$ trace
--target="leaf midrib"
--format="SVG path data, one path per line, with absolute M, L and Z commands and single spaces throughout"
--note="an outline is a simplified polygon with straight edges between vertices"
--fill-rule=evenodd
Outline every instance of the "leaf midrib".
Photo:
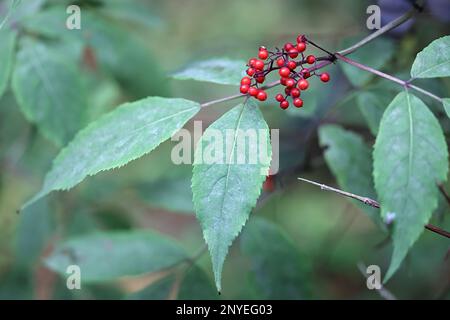
M 234 154 L 235 146 L 237 138 L 237 128 L 239 128 L 245 108 L 246 108 L 246 103 L 244 102 L 235 127 L 235 136 L 234 134 L 232 149 L 228 160 L 227 171 L 225 181 L 224 191 L 224 195 L 221 200 L 221 208 L 219 214 L 219 218 L 222 219 L 223 215 L 223 211 L 225 200 L 226 195 L 228 187 L 229 176 L 231 171 L 231 160 Z M 217 239 L 219 243 L 221 238 L 222 233 L 221 232 L 217 232 Z

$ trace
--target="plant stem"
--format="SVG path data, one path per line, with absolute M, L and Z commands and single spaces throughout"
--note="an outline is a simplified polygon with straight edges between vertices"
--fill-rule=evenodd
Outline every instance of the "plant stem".
M 424 89 L 411 84 L 407 81 L 402 80 L 393 76 L 367 66 L 353 60 L 338 53 L 335 54 L 337 59 L 342 61 L 355 67 L 360 69 L 374 74 L 380 77 L 396 83 L 404 87 L 405 88 L 409 88 L 428 96 L 442 104 L 443 99 Z
M 376 290 L 382 298 L 386 299 L 387 300 L 397 300 L 397 298 L 388 290 L 383 286 L 381 284 L 381 288 Z M 357 264 L 357 267 L 363 276 L 364 276 L 367 280 L 368 276 L 366 273 L 367 267 L 361 262 Z
M 348 192 L 338 189 L 322 184 L 306 179 L 300 177 L 297 179 L 317 186 L 318 186 L 323 190 L 334 192 L 341 195 L 363 202 L 365 204 L 375 208 L 380 208 L 379 202 L 373 199 L 366 197 L 361 196 Z M 423 227 L 426 229 L 433 232 L 445 237 L 450 238 L 450 232 L 444 230 L 431 224 L 427 224 Z
M 375 32 L 366 37 L 352 46 L 337 52 L 337 54 L 344 55 L 344 56 L 352 53 L 361 47 L 372 41 L 387 32 L 397 27 L 407 21 L 414 16 L 418 9 L 414 7 L 396 19 L 390 22 Z

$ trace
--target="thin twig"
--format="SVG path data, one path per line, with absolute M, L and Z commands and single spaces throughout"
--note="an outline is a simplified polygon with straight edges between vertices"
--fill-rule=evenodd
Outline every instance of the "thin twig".
M 300 177 L 297 179 L 317 186 L 321 188 L 322 190 L 331 191 L 342 195 L 348 197 L 355 199 L 375 208 L 380 208 L 380 206 L 378 202 L 372 199 L 367 197 L 363 197 L 355 194 L 331 187 L 324 184 L 322 184 L 306 179 Z
M 397 300 L 396 296 L 394 295 L 382 285 L 380 284 L 381 285 L 380 289 L 377 289 L 377 293 L 383 298 L 387 300 Z M 368 278 L 366 273 L 367 267 L 361 262 L 357 264 L 357 266 L 362 275 L 367 279 Z
M 443 185 L 444 184 L 438 184 L 438 187 L 441 193 L 444 197 L 448 204 L 450 205 L 450 197 L 448 193 L 446 191 Z
M 322 184 L 306 179 L 300 177 L 297 179 L 320 187 L 322 190 L 331 191 L 350 198 L 355 199 L 375 208 L 380 208 L 379 202 L 370 198 L 361 196 L 348 192 L 338 189 Z M 425 224 L 424 228 L 435 233 L 450 239 L 450 232 L 444 230 L 440 228 L 430 224 Z
M 442 104 L 443 99 L 424 89 L 417 86 L 413 85 L 407 81 L 402 80 L 398 78 L 375 69 L 355 61 L 336 52 L 337 59 L 342 61 L 355 67 L 360 69 L 374 74 L 380 77 L 388 80 L 398 84 L 405 88 L 409 88 L 428 96 Z
M 375 32 L 366 37 L 352 46 L 337 52 L 338 54 L 343 55 L 347 55 L 352 53 L 361 47 L 372 41 L 387 32 L 399 26 L 405 22 L 412 18 L 418 9 L 416 8 L 412 8 L 404 14 L 396 19 L 390 22 Z

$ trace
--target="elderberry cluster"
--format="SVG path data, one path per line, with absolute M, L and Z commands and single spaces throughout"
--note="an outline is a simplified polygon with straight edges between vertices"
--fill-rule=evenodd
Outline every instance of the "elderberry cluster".
M 288 100 L 291 96 L 293 106 L 299 108 L 303 106 L 303 101 L 300 97 L 302 91 L 307 90 L 309 86 L 308 78 L 312 76 L 318 76 L 322 82 L 328 82 L 331 76 L 327 73 L 316 74 L 315 69 L 315 65 L 318 60 L 314 55 L 305 56 L 304 52 L 306 51 L 308 41 L 304 35 L 299 35 L 295 45 L 290 42 L 285 43 L 282 49 L 276 48 L 275 52 L 268 51 L 265 47 L 261 46 L 258 53 L 258 58 L 251 58 L 248 63 L 247 75 L 241 79 L 240 92 L 256 98 L 261 101 L 267 100 L 267 94 L 259 85 L 264 83 L 267 75 L 273 71 L 278 70 L 281 85 L 285 86 L 284 94 L 280 93 L 275 96 L 275 100 L 279 102 L 282 109 L 287 109 L 290 104 Z

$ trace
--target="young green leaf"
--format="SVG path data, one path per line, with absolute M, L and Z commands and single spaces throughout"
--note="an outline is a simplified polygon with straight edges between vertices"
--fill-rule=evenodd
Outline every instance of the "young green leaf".
M 319 133 L 320 145 L 327 148 L 324 156 L 328 166 L 336 178 L 339 185 L 343 190 L 363 196 L 371 198 L 376 198 L 372 177 L 372 158 L 370 149 L 359 136 L 338 126 L 332 125 L 320 126 Z M 383 226 L 378 210 L 355 200 L 350 200 L 367 213 L 372 220 L 379 226 Z
M 146 231 L 135 231 L 131 232 L 120 232 L 98 233 L 68 240 L 57 247 L 53 253 L 46 260 L 46 266 L 62 275 L 66 275 L 67 267 L 74 264 L 80 267 L 82 274 L 81 281 L 86 282 L 94 282 L 114 280 L 124 276 L 130 276 L 159 271 L 173 266 L 188 258 L 183 248 L 173 240 L 154 232 Z
M 410 248 L 420 235 L 438 203 L 438 190 L 436 184 L 445 180 L 448 168 L 448 154 L 446 141 L 441 128 L 435 116 L 421 100 L 406 91 L 397 95 L 386 110 L 382 118 L 379 131 L 374 150 L 374 181 L 381 205 L 381 213 L 384 218 L 389 214 L 394 216 L 393 234 L 392 234 L 394 249 L 390 266 L 385 278 L 385 282 L 393 275 L 400 265 Z
M 35 124 L 44 136 L 59 146 L 63 145 L 72 139 L 74 134 L 86 124 L 86 114 L 87 110 L 85 88 L 77 68 L 66 61 L 64 56 L 60 55 L 50 47 L 40 42 L 27 39 L 21 43 L 21 47 L 18 53 L 13 73 L 12 86 L 15 95 L 21 109 L 27 119 Z
M 77 134 L 73 141 L 59 153 L 53 164 L 51 171 L 47 174 L 41 191 L 24 206 L 29 204 L 55 190 L 67 190 L 79 183 L 86 177 L 102 171 L 119 167 L 150 152 L 162 142 L 167 139 L 180 129 L 190 119 L 201 109 L 198 103 L 183 99 L 174 99 L 155 97 L 150 97 L 130 103 L 126 103 L 92 123 Z
M 411 76 L 414 78 L 424 78 L 445 77 L 450 76 L 450 36 L 444 36 L 432 42 L 420 52 L 417 55 L 411 70 Z
M 366 91 L 358 94 L 356 98 L 357 104 L 367 123 L 371 132 L 375 136 L 377 135 L 380 121 L 385 110 L 392 98 L 390 94 L 386 94 L 386 92 L 376 91 Z
M 450 98 L 444 98 L 443 101 L 443 106 L 447 116 L 450 118 Z
M 200 222 L 205 240 L 208 245 L 212 261 L 216 285 L 220 292 L 221 286 L 221 277 L 222 267 L 230 245 L 240 232 L 259 196 L 263 182 L 268 172 L 271 154 L 268 127 L 257 105 L 252 100 L 233 108 L 212 124 L 205 132 L 196 148 L 192 181 L 193 199 L 197 217 Z M 245 138 L 247 134 L 254 133 L 258 138 Z M 213 159 L 207 159 L 208 151 L 215 154 Z
M 194 80 L 229 85 L 239 85 L 240 81 L 244 74 L 245 66 L 246 62 L 239 60 L 233 60 L 226 58 L 217 58 L 193 63 L 181 70 L 173 74 L 172 77 L 179 80 Z
M 8 84 L 9 78 L 12 68 L 16 38 L 17 33 L 8 29 L 0 29 L 0 62 L 1 60 L 0 67 L 0 98 L 2 97 L 6 89 Z
M 308 271 L 309 267 L 307 262 L 301 256 L 293 241 L 276 225 L 262 218 L 253 217 L 245 227 L 241 239 L 241 247 L 243 252 L 250 260 L 250 265 L 253 272 L 252 279 L 257 291 L 257 298 L 264 299 L 306 299 L 310 294 Z

